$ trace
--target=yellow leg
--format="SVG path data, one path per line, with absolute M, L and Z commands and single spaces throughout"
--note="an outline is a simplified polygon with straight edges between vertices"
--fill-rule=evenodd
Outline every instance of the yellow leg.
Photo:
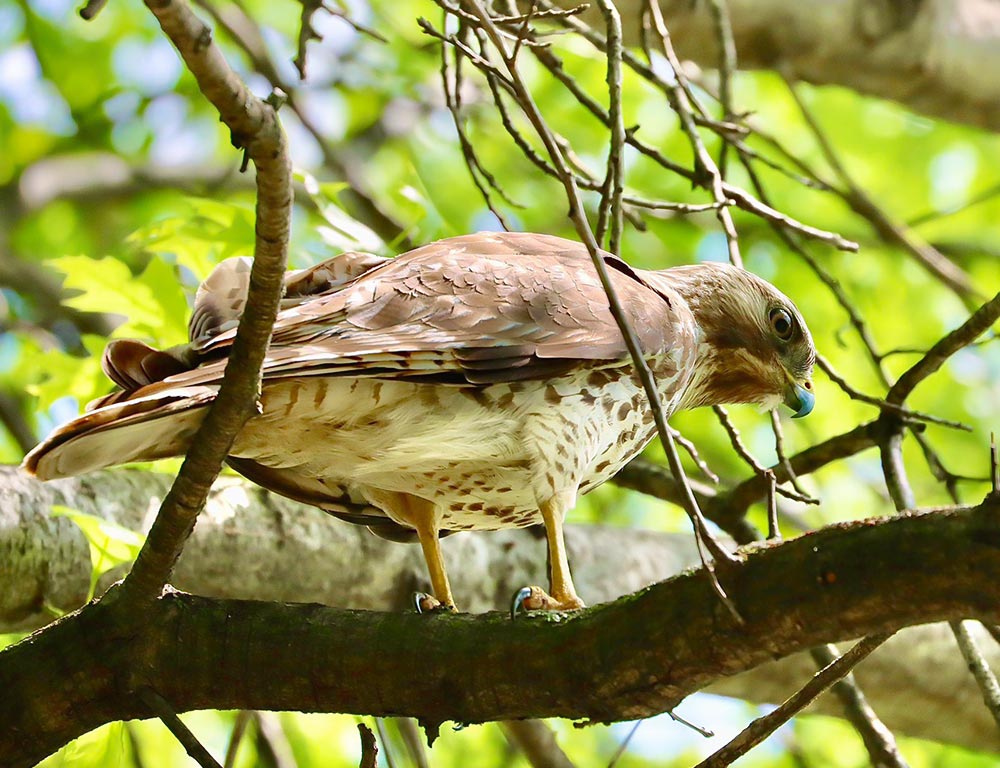
M 446 608 L 454 610 L 455 606 L 442 554 L 439 536 L 441 513 L 437 506 L 428 500 L 410 494 L 395 492 L 391 493 L 380 493 L 372 501 L 380 505 L 385 504 L 392 509 L 394 516 L 406 522 L 416 530 L 430 577 L 434 597 Z
M 514 616 L 521 607 L 531 610 L 543 609 L 548 610 L 573 610 L 585 607 L 584 603 L 576 593 L 572 580 L 565 547 L 563 529 L 563 520 L 566 513 L 575 502 L 576 492 L 561 492 L 540 504 L 540 511 L 545 525 L 549 554 L 550 584 L 550 594 L 536 586 L 523 588 L 515 596 L 512 611 Z
M 564 493 L 555 496 L 544 503 L 540 507 L 546 531 L 550 564 L 550 595 L 557 605 L 551 607 L 557 610 L 575 609 L 584 607 L 584 603 L 576 594 L 571 575 L 564 541 L 563 522 L 565 515 L 574 503 L 576 493 Z

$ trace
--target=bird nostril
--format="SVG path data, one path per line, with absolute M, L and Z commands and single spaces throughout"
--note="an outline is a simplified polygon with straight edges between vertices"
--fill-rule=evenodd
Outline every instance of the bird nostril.
M 804 387 L 808 390 L 812 391 L 812 385 L 811 381 L 807 381 L 804 383 Z

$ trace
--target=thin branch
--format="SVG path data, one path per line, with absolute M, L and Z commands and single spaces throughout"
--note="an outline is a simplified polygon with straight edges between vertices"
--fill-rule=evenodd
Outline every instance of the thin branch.
M 984 703 L 998 726 L 1000 728 L 1000 684 L 987 663 L 975 640 L 969 632 L 965 622 L 953 620 L 950 624 L 961 652 L 982 693 Z
M 934 221 L 939 221 L 943 219 L 966 211 L 977 205 L 990 200 L 1000 195 L 1000 184 L 996 184 L 972 196 L 960 205 L 942 210 L 930 210 L 911 218 L 906 222 L 907 226 L 913 228 Z
M 297 768 L 297 766 L 292 748 L 276 714 L 271 712 L 253 710 L 253 717 L 256 727 L 256 743 L 258 755 L 266 758 L 274 768 Z
M 759 476 L 764 476 L 768 475 L 768 470 L 756 460 L 744 444 L 738 430 L 729 417 L 728 411 L 722 406 L 715 405 L 712 409 L 729 437 L 731 445 L 739 457 Z M 776 488 L 777 492 L 788 498 L 804 503 L 819 504 L 818 500 L 813 497 L 795 490 L 784 489 L 780 487 Z M 795 473 L 785 475 L 785 480 L 791 480 Z M 786 461 L 786 471 L 792 468 Z
M 694 443 L 686 438 L 676 430 L 674 435 L 675 439 L 687 453 L 696 466 L 703 475 L 714 484 L 718 484 L 721 480 L 716 473 L 712 470 L 704 459 L 700 455 Z
M 846 432 L 809 447 L 789 458 L 789 465 L 797 476 L 809 474 L 835 461 L 854 455 L 877 445 L 876 438 L 881 424 L 876 420 L 858 426 Z M 751 504 L 765 497 L 767 486 L 766 478 L 758 473 L 740 482 L 726 493 L 721 493 L 705 502 L 706 512 L 713 521 L 735 536 L 734 527 Z M 779 483 L 786 482 L 789 478 L 784 467 L 779 464 L 771 467 Z
M 995 432 L 991 432 L 990 439 L 990 476 L 992 491 L 994 495 L 1000 494 L 1000 454 L 998 454 L 998 446 Z
M 914 365 L 901 376 L 888 392 L 886 402 L 894 404 L 902 404 L 920 382 L 938 370 L 951 355 L 974 341 L 1000 318 L 1000 292 L 976 311 L 960 326 L 942 338 Z
M 615 768 L 619 760 L 625 753 L 631 741 L 644 721 L 638 719 L 633 725 L 625 737 L 616 749 L 608 763 L 607 768 Z
M 819 368 L 824 371 L 828 378 L 853 400 L 870 404 L 879 408 L 884 411 L 888 411 L 896 415 L 905 421 L 926 422 L 964 431 L 971 432 L 972 428 L 960 422 L 912 410 L 888 401 L 862 393 L 851 386 L 843 377 L 839 375 L 828 360 L 821 355 L 817 355 L 816 362 Z
M 574 768 L 574 764 L 560 747 L 552 730 L 543 720 L 509 720 L 501 724 L 506 740 L 520 750 L 533 768 Z
M 231 734 L 224 759 L 223 768 L 234 768 L 238 751 L 249 725 L 253 719 L 253 714 L 251 710 L 242 709 L 237 714 Z
M 802 497 L 815 498 L 801 487 L 797 476 L 789 461 L 785 446 L 785 439 L 780 417 L 776 409 L 771 409 L 769 413 L 772 430 L 775 440 L 775 450 L 778 460 L 778 464 L 784 469 L 789 482 L 792 486 Z
M 392 751 L 390 748 L 389 735 L 385 725 L 385 718 L 375 716 L 374 720 L 379 741 L 381 742 L 385 760 L 387 768 L 396 768 L 396 766 Z
M 721 180 L 722 200 L 733 200 L 737 206 L 771 223 L 793 230 L 806 237 L 824 242 L 841 250 L 857 252 L 859 245 L 837 234 L 804 224 L 778 211 L 736 186 Z M 688 169 L 672 161 L 657 150 L 639 140 L 634 132 L 628 132 L 626 139 L 628 144 L 663 167 L 689 180 L 697 186 L 708 187 L 707 180 L 695 170 Z M 626 49 L 622 56 L 623 63 L 670 96 L 672 85 L 661 78 Z M 602 36 L 577 18 L 567 17 L 561 21 L 568 28 L 578 33 L 602 53 L 606 51 L 606 42 Z M 575 87 L 570 89 L 576 99 L 606 125 L 608 125 L 608 114 L 592 99 L 584 96 L 581 88 Z M 548 0 L 538 0 L 546 9 L 555 7 Z M 733 126 L 725 126 L 725 132 L 730 132 Z M 703 123 L 694 116 L 695 125 Z M 562 82 L 566 83 L 572 80 L 567 77 Z
M 502 57 L 519 103 L 544 145 L 564 187 L 570 206 L 570 216 L 582 241 L 587 248 L 609 302 L 609 308 L 622 333 L 631 358 L 643 385 L 671 469 L 684 491 L 685 508 L 692 520 L 699 545 L 706 544 L 717 561 L 732 563 L 735 559 L 714 538 L 703 519 L 696 500 L 689 486 L 669 427 L 668 427 L 654 379 L 613 287 L 604 262 L 599 253 L 599 247 L 585 215 L 581 198 L 573 175 L 566 165 L 561 151 L 551 131 L 541 115 L 515 64 L 504 51 L 504 44 L 487 11 L 476 1 L 469 5 L 479 19 L 483 29 Z M 702 559 L 712 576 L 713 588 L 737 621 L 738 615 L 708 564 L 703 554 Z
M 883 633 L 864 638 L 838 659 L 822 669 L 804 686 L 773 711 L 757 719 L 726 745 L 699 764 L 696 768 L 722 768 L 730 764 L 769 736 L 778 728 L 800 712 L 821 694 L 851 671 L 856 665 L 887 640 L 893 633 Z
M 282 79 L 275 63 L 271 58 L 260 27 L 250 14 L 236 1 L 226 4 L 211 3 L 206 0 L 193 0 L 223 28 L 235 45 L 245 52 L 253 67 L 268 80 L 272 87 L 288 94 L 288 107 L 316 143 L 323 157 L 323 164 L 336 176 L 345 180 L 348 186 L 340 193 L 345 208 L 350 214 L 367 225 L 384 241 L 404 251 L 416 247 L 407 234 L 407 229 L 394 219 L 366 191 L 362 178 L 349 161 L 349 153 L 338 152 L 310 117 L 303 105 L 296 84 Z
M 611 0 L 596 0 L 606 23 L 607 57 L 607 69 L 606 78 L 609 94 L 608 120 L 610 131 L 610 144 L 608 153 L 606 174 L 600 209 L 600 222 L 608 222 L 608 251 L 616 255 L 620 254 L 623 222 L 622 213 L 622 200 L 624 185 L 624 148 L 626 136 L 622 106 L 622 34 L 621 17 Z M 599 244 L 603 239 L 604 227 L 599 225 L 595 233 L 595 238 Z
M 411 761 L 415 768 L 430 768 L 425 744 L 416 721 L 410 718 L 398 717 L 393 719 Z
M 893 221 L 861 188 L 848 173 L 823 130 L 793 83 L 786 81 L 789 92 L 796 103 L 805 122 L 812 132 L 825 158 L 846 188 L 840 195 L 855 211 L 867 219 L 884 240 L 898 244 L 929 272 L 950 289 L 966 304 L 978 302 L 981 298 L 968 274 L 928 244 L 919 242 L 904 226 Z
M 162 506 L 132 569 L 122 587 L 123 596 L 149 600 L 159 595 L 170 574 L 236 435 L 253 410 L 257 396 L 261 368 L 281 294 L 287 254 L 292 200 L 291 167 L 287 144 L 273 107 L 253 95 L 225 62 L 206 25 L 194 15 L 186 1 L 178 0 L 165 6 L 153 0 L 145 0 L 168 38 L 174 43 L 206 98 L 218 109 L 238 145 L 244 148 L 256 166 L 257 194 L 254 259 L 246 306 L 218 394 L 196 434 L 180 471 Z
M 872 765 L 881 768 L 907 768 L 907 764 L 900 751 L 895 738 L 890 730 L 878 716 L 852 674 L 848 674 L 834 685 L 832 691 L 839 701 L 848 720 L 860 736 L 868 753 Z M 838 648 L 831 644 L 823 644 L 810 649 L 809 654 L 820 670 L 842 656 Z
M 150 688 L 143 688 L 138 694 L 143 703 L 147 706 L 151 713 L 160 719 L 185 749 L 189 756 L 193 759 L 203 768 L 223 768 L 180 719 L 177 714 L 167 701 L 155 691 Z
M 668 84 L 672 107 L 679 117 L 681 126 L 688 138 L 694 152 L 696 177 L 708 177 L 704 183 L 710 190 L 716 203 L 730 198 L 724 188 L 722 175 L 701 139 L 693 119 L 686 81 L 680 62 L 673 48 L 669 33 L 663 18 L 658 0 L 648 0 L 647 7 L 664 53 L 674 72 L 675 84 Z M 717 216 L 726 236 L 730 262 L 736 266 L 743 267 L 738 241 L 738 236 L 728 207 L 720 207 L 717 212 Z
M 86 4 L 79 10 L 79 14 L 84 20 L 89 21 L 94 19 L 106 5 L 109 0 L 87 0 Z
M 378 749 L 374 733 L 364 723 L 358 723 L 357 727 L 359 732 L 362 754 L 359 763 L 359 768 L 377 768 L 377 761 Z
M 461 151 L 471 178 L 487 206 L 505 230 L 510 231 L 511 227 L 503 213 L 494 203 L 490 189 L 496 190 L 506 202 L 512 203 L 500 187 L 494 176 L 483 166 L 474 147 L 465 130 L 461 113 L 462 63 L 462 53 L 460 47 L 441 45 L 441 55 L 440 72 L 445 102 L 451 116 L 458 137 Z M 449 50 L 454 52 L 454 67 L 449 65 L 448 56 Z
M 719 98 L 723 111 L 723 120 L 730 121 L 734 114 L 732 103 L 732 79 L 737 67 L 737 52 L 729 13 L 728 0 L 710 0 L 709 7 L 716 33 L 717 43 L 719 50 Z M 720 176 L 724 178 L 726 174 L 729 142 L 724 140 L 720 148 L 718 165 Z
M 879 418 L 888 433 L 882 439 L 880 443 L 880 456 L 883 473 L 887 489 L 897 512 L 915 509 L 917 505 L 914 493 L 908 479 L 902 454 L 903 426 L 898 420 L 894 421 L 883 416 Z
M 772 470 L 765 470 L 764 474 L 768 482 L 767 501 L 767 519 L 768 523 L 767 540 L 781 540 L 782 538 L 778 521 L 777 508 L 776 479 Z

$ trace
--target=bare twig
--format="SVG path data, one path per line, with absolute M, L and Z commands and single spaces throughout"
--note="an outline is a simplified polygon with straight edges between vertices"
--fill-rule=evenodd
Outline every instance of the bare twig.
M 843 377 L 839 375 L 827 359 L 821 355 L 817 355 L 816 361 L 818 366 L 828 377 L 835 384 L 852 399 L 860 402 L 864 402 L 897 415 L 905 421 L 915 421 L 932 423 L 947 427 L 972 432 L 971 427 L 960 422 L 912 410 L 886 400 L 864 394 L 852 387 Z
M 494 176 L 483 166 L 474 147 L 465 130 L 461 114 L 462 64 L 462 53 L 458 47 L 442 45 L 440 72 L 446 105 L 452 117 L 458 138 L 461 151 L 472 180 L 490 211 L 494 214 L 504 229 L 510 231 L 511 227 L 502 211 L 498 209 L 493 200 L 490 189 L 496 190 L 506 202 L 513 204 L 500 187 Z M 448 60 L 449 49 L 454 51 L 454 67 L 450 66 Z
M 806 225 L 776 210 L 738 187 L 723 180 L 720 185 L 724 194 L 721 199 L 730 199 L 739 207 L 770 222 L 797 232 L 801 235 L 827 243 L 841 250 L 858 251 L 858 244 L 837 234 Z M 688 169 L 672 161 L 657 150 L 639 140 L 634 132 L 628 132 L 626 139 L 628 144 L 663 167 L 689 180 L 698 186 L 709 187 L 709 179 L 697 170 Z M 622 56 L 623 63 L 670 96 L 673 86 L 656 75 L 650 67 L 625 50 Z M 578 19 L 569 16 L 561 21 L 568 28 L 576 32 L 602 52 L 606 50 L 606 42 L 601 35 Z M 579 86 L 574 85 L 570 90 L 578 101 L 607 126 L 608 114 L 591 98 L 587 97 Z M 538 0 L 544 8 L 553 8 L 549 0 Z M 723 132 L 728 133 L 739 126 L 726 125 Z M 704 123 L 696 115 L 692 117 L 697 126 Z M 561 82 L 568 85 L 572 78 L 560 77 Z
M 644 721 L 639 719 L 633 725 L 625 737 L 616 749 L 608 763 L 607 768 L 614 768 L 627 749 L 632 739 Z
M 917 508 L 916 499 L 908 480 L 902 454 L 903 429 L 900 422 L 887 419 L 883 416 L 879 420 L 889 433 L 883 437 L 880 443 L 880 455 L 886 486 L 895 508 L 899 512 Z
M 144 688 L 137 692 L 144 704 L 149 708 L 150 712 L 161 720 L 185 749 L 189 756 L 193 759 L 203 768 L 223 768 L 180 719 L 174 710 L 164 698 L 150 688 Z
M 348 185 L 340 195 L 345 208 L 350 214 L 366 224 L 384 241 L 407 251 L 415 246 L 404 227 L 381 208 L 366 191 L 362 179 L 348 159 L 348 155 L 334 148 L 303 107 L 298 88 L 281 77 L 277 67 L 271 57 L 259 25 L 236 0 L 229 4 L 210 3 L 205 0 L 194 1 L 223 28 L 235 44 L 246 53 L 256 70 L 266 78 L 273 88 L 279 89 L 288 94 L 288 107 L 315 141 L 323 157 L 323 163 L 334 175 L 345 180 Z
M 769 413 L 772 430 L 775 440 L 775 450 L 779 463 L 784 469 L 789 482 L 795 490 L 797 492 L 804 497 L 815 498 L 801 487 L 798 478 L 790 464 L 785 447 L 785 442 L 783 429 L 779 415 L 776 409 L 772 409 Z
M 240 745 L 253 718 L 253 712 L 245 709 L 238 711 L 224 759 L 223 768 L 233 768 Z
M 977 302 L 982 299 L 967 274 L 929 244 L 919 242 L 903 225 L 895 222 L 867 195 L 848 173 L 823 130 L 802 98 L 794 84 L 787 82 L 788 90 L 798 106 L 804 120 L 811 130 L 825 158 L 847 189 L 839 194 L 858 213 L 867 219 L 883 239 L 900 246 L 934 276 L 968 304 Z
M 975 640 L 969 632 L 965 622 L 959 621 L 951 621 L 950 625 L 962 654 L 981 691 L 985 705 L 1000 728 L 1000 684 L 979 649 Z
M 234 438 L 255 406 L 262 364 L 283 285 L 292 205 L 291 168 L 285 137 L 273 108 L 253 95 L 225 62 L 207 27 L 182 0 L 166 5 L 147 0 L 147 4 L 195 77 L 202 92 L 217 109 L 237 141 L 254 161 L 257 173 L 256 242 L 247 303 L 218 395 L 192 441 L 192 446 L 127 579 L 122 586 L 123 595 L 150 600 L 159 595 L 168 578 Z
M 385 725 L 385 719 L 381 717 L 375 717 L 374 720 L 379 741 L 382 743 L 382 749 L 387 768 L 396 768 L 396 764 L 393 755 L 393 751 L 390 747 L 389 735 Z
M 767 501 L 767 511 L 768 529 L 767 536 L 768 540 L 780 540 L 782 538 L 778 522 L 777 509 L 776 479 L 773 471 L 769 470 L 765 470 L 764 474 L 768 482 Z
M 86 4 L 79 10 L 79 14 L 84 20 L 89 21 L 95 18 L 106 5 L 109 0 L 87 0 Z
M 734 114 L 732 102 L 732 78 L 737 66 L 737 52 L 728 7 L 728 0 L 710 0 L 709 6 L 716 32 L 717 43 L 719 48 L 719 98 L 723 111 L 723 120 L 730 121 Z M 724 140 L 720 146 L 718 166 L 720 176 L 724 178 L 726 173 L 729 142 Z
M 971 343 L 994 324 L 1000 316 L 1000 292 L 990 300 L 981 306 L 959 327 L 942 338 L 914 365 L 903 374 L 892 387 L 886 397 L 887 403 L 902 404 L 919 383 L 938 370 L 951 355 Z
M 378 750 L 374 733 L 364 723 L 358 723 L 357 727 L 360 735 L 362 754 L 359 763 L 359 768 L 377 768 L 377 758 Z
M 256 727 L 256 743 L 258 755 L 266 759 L 276 768 L 297 768 L 294 754 L 276 713 L 253 710 L 253 717 Z
M 867 637 L 860 641 L 845 654 L 818 672 L 809 682 L 773 711 L 757 719 L 726 745 L 705 760 L 698 764 L 697 768 L 724 768 L 765 739 L 779 727 L 801 711 L 818 696 L 847 674 L 861 661 L 890 637 L 891 632 Z
M 757 475 L 766 477 L 768 470 L 756 460 L 744 444 L 738 430 L 730 418 L 727 410 L 722 406 L 715 405 L 712 409 L 729 437 L 733 449 L 751 468 Z M 805 503 L 818 504 L 818 500 L 808 495 L 795 490 L 782 489 L 779 485 L 776 489 L 778 493 L 791 499 Z M 785 479 L 791 480 L 794 474 L 785 475 Z M 787 463 L 787 469 L 791 469 L 791 465 Z
M 942 210 L 929 210 L 922 214 L 912 217 L 906 222 L 908 227 L 916 227 L 932 221 L 937 221 L 966 211 L 977 205 L 990 200 L 1000 195 L 1000 184 L 996 184 L 972 196 L 960 205 Z
M 660 10 L 659 2 L 652 0 L 646 5 L 664 52 L 674 72 L 675 84 L 668 84 L 672 107 L 677 114 L 694 152 L 696 177 L 707 177 L 705 184 L 710 190 L 717 203 L 731 198 L 724 188 L 722 175 L 707 150 L 699 134 L 693 119 L 686 81 L 680 62 L 673 48 L 669 33 Z M 730 213 L 727 207 L 720 207 L 717 211 L 717 216 L 727 239 L 729 258 L 734 265 L 742 267 L 742 260 L 738 243 L 738 236 Z
M 604 18 L 607 31 L 607 71 L 606 78 L 609 94 L 608 118 L 610 133 L 610 144 L 608 153 L 606 174 L 600 209 L 599 224 L 595 232 L 595 238 L 599 244 L 603 240 L 604 228 L 601 223 L 607 223 L 608 235 L 608 251 L 619 256 L 623 224 L 622 211 L 622 198 L 624 190 L 624 148 L 626 135 L 622 107 L 622 36 L 621 17 L 611 0 L 596 0 Z
M 552 730 L 543 720 L 512 720 L 501 723 L 504 734 L 509 743 L 518 748 L 533 768 L 574 768 L 574 764 L 560 747 Z
M 868 753 L 872 765 L 881 768 L 907 768 L 907 763 L 903 757 L 892 733 L 878 716 L 854 678 L 853 674 L 848 674 L 834 685 L 832 691 L 843 707 L 845 715 L 860 736 Z M 810 655 L 820 670 L 832 663 L 843 655 L 835 645 L 827 644 L 810 648 Z
M 998 447 L 995 433 L 991 431 L 990 440 L 990 475 L 992 491 L 993 494 L 1000 494 L 1000 458 L 998 458 Z
M 671 431 L 667 423 L 655 382 L 633 331 L 628 322 L 610 279 L 604 260 L 600 257 L 598 244 L 585 215 L 577 184 L 550 129 L 542 116 L 515 63 L 504 50 L 504 42 L 486 10 L 476 1 L 469 6 L 479 19 L 483 29 L 503 59 L 519 104 L 544 145 L 553 166 L 557 171 L 570 205 L 570 216 L 582 241 L 587 248 L 609 302 L 609 308 L 621 331 L 634 366 L 641 380 L 671 469 L 684 491 L 685 508 L 692 520 L 700 550 L 707 545 L 716 561 L 730 563 L 735 558 L 716 540 L 707 526 L 686 478 Z M 723 589 L 703 552 L 702 562 L 710 575 L 713 588 L 737 622 L 741 621 L 738 613 Z
M 797 476 L 809 474 L 833 462 L 858 453 L 876 445 L 876 438 L 880 425 L 877 420 L 859 425 L 846 432 L 809 447 L 789 458 L 789 465 Z M 708 513 L 713 520 L 737 538 L 734 527 L 751 504 L 765 497 L 768 481 L 760 474 L 754 474 L 725 493 L 721 493 L 705 502 Z M 789 480 L 785 468 L 779 464 L 771 467 L 779 483 Z
M 398 717 L 393 719 L 411 761 L 415 768 L 430 768 L 427 755 L 425 744 L 416 721 L 410 718 Z

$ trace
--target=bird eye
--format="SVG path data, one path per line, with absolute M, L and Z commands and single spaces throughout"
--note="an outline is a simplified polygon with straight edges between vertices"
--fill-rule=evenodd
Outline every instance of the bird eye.
M 778 308 L 770 310 L 769 319 L 772 329 L 778 338 L 783 341 L 787 341 L 791 339 L 794 331 L 794 322 L 792 317 L 786 309 Z

